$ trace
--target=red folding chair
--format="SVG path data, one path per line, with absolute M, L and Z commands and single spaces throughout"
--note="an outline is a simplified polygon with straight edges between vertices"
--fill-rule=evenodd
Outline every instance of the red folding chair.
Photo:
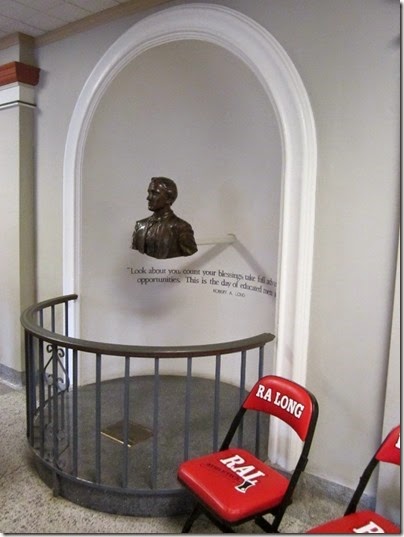
M 234 532 L 232 527 L 253 519 L 259 527 L 268 532 L 276 532 L 287 507 L 291 503 L 293 492 L 300 476 L 306 465 L 318 417 L 318 404 L 315 396 L 303 387 L 285 378 L 270 375 L 262 378 L 255 384 L 234 418 L 219 451 L 184 462 L 179 466 L 178 479 L 191 493 L 197 502 L 195 507 L 184 524 L 183 533 L 189 532 L 195 520 L 204 512 L 218 528 L 225 532 Z M 289 478 L 258 458 L 251 452 L 240 447 L 230 447 L 231 442 L 247 411 L 255 411 L 279 418 L 293 429 L 302 441 L 302 449 L 294 470 Z M 263 517 L 269 514 L 274 515 L 271 523 Z
M 372 474 L 379 462 L 385 462 L 400 465 L 400 426 L 398 425 L 389 433 L 370 461 L 361 477 L 343 517 L 333 520 L 311 529 L 306 533 L 337 534 L 342 533 L 346 534 L 355 533 L 389 533 L 391 534 L 400 533 L 400 528 L 384 517 L 371 510 L 356 511 L 359 501 Z

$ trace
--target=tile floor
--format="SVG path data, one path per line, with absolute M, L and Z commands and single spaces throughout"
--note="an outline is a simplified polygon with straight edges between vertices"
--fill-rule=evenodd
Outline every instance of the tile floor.
M 171 517 L 145 518 L 108 514 L 81 507 L 60 497 L 54 497 L 51 490 L 40 480 L 31 462 L 25 434 L 25 391 L 13 388 L 0 382 L 0 531 L 5 534 L 90 533 L 114 533 L 133 534 L 160 533 L 173 534 L 180 533 L 185 516 Z M 280 527 L 281 533 L 302 534 L 309 528 L 342 513 L 346 504 L 337 498 L 326 497 L 302 485 L 295 493 L 294 502 L 289 508 Z M 217 530 L 209 521 L 202 517 L 195 523 L 192 532 L 200 534 L 216 534 Z M 263 533 L 260 529 L 250 524 L 237 528 L 237 533 Z

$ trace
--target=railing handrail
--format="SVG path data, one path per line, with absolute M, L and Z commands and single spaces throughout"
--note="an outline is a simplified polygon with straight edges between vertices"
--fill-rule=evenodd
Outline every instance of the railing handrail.
M 223 343 L 185 346 L 150 346 L 128 345 L 98 342 L 66 336 L 46 329 L 38 325 L 34 316 L 40 311 L 50 307 L 69 302 L 78 298 L 78 294 L 70 294 L 43 301 L 26 308 L 21 316 L 21 323 L 26 331 L 49 343 L 79 351 L 109 355 L 148 358 L 185 358 L 229 354 L 263 346 L 275 338 L 273 334 L 267 332 L 252 337 Z

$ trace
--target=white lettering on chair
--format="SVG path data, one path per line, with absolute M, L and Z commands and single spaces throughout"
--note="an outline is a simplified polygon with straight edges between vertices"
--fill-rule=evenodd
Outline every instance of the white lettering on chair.
M 374 522 L 370 521 L 369 523 L 361 527 L 357 528 L 353 528 L 353 532 L 356 533 L 385 533 L 383 529 Z
M 270 402 L 272 401 L 272 392 L 271 388 L 268 388 L 265 392 L 265 388 L 263 385 L 259 385 L 258 388 L 256 395 L 257 397 L 261 398 Z
M 235 487 L 236 490 L 240 492 L 245 493 L 248 488 L 255 485 L 258 481 L 256 478 L 266 475 L 261 471 L 256 469 L 253 465 L 241 466 L 236 467 L 236 465 L 241 465 L 245 463 L 245 460 L 241 456 L 237 455 L 224 459 L 220 459 L 220 462 L 225 465 L 231 470 L 238 475 L 244 478 L 243 482 Z
M 281 407 L 284 410 L 293 415 L 297 418 L 300 418 L 305 408 L 303 404 L 299 403 L 286 395 L 282 395 L 280 392 L 276 392 L 275 400 L 274 401 L 274 405 Z M 265 386 L 259 384 L 256 394 L 256 397 L 263 399 L 267 401 L 272 402 L 272 392 L 271 388 L 265 389 Z
M 304 405 L 290 398 L 286 395 L 283 395 L 279 392 L 277 392 L 274 403 L 275 405 L 280 407 L 293 415 L 298 418 L 300 418 L 304 409 Z
M 236 455 L 233 456 L 226 459 L 220 459 L 220 463 L 221 462 L 226 465 L 226 466 L 232 470 L 235 470 L 235 464 L 243 464 L 245 461 L 242 457 L 236 454 Z

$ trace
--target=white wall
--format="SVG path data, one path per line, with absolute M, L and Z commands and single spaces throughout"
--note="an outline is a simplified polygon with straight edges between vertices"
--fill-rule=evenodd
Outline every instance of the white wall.
M 63 244 L 62 230 L 63 180 L 63 160 L 67 133 L 71 116 L 82 87 L 96 63 L 109 47 L 128 27 L 135 23 L 138 17 L 134 16 L 58 42 L 37 49 L 37 57 L 41 70 L 37 102 L 38 107 L 36 140 L 38 149 L 36 166 L 37 172 L 37 249 L 39 273 L 38 278 L 38 299 L 50 298 L 62 294 L 63 280 L 63 258 L 62 254 Z
M 400 388 L 401 378 L 400 372 L 401 358 L 401 348 L 400 344 L 401 336 L 401 283 L 400 279 L 401 273 L 401 257 L 400 244 L 399 242 L 394 298 L 394 302 L 390 348 L 389 365 L 386 386 L 386 396 L 383 425 L 383 437 L 387 436 L 391 429 L 400 423 L 401 407 L 401 392 Z M 377 511 L 399 525 L 400 521 L 402 506 L 400 495 L 397 492 L 397 484 L 400 477 L 400 470 L 397 466 L 390 464 L 380 464 L 378 475 L 377 488 Z
M 320 419 L 308 471 L 352 488 L 356 483 L 358 471 L 368 459 L 370 444 L 374 449 L 379 442 L 382 424 L 384 386 L 388 353 L 399 207 L 399 3 L 388 0 L 259 0 L 223 0 L 218 3 L 240 10 L 267 28 L 285 49 L 297 68 L 309 95 L 317 126 L 319 155 L 313 292 L 309 355 L 308 384 L 320 401 Z M 115 39 L 136 21 L 135 17 L 128 18 L 38 49 L 39 64 L 45 75 L 42 79 L 39 95 L 37 174 L 38 242 L 38 286 L 40 299 L 60 294 L 62 286 L 62 174 L 63 154 L 69 120 L 78 94 L 95 63 Z
M 82 184 L 82 240 L 80 297 L 81 337 L 118 343 L 153 345 L 207 344 L 253 336 L 265 331 L 275 331 L 275 298 L 276 286 L 261 282 L 276 281 L 278 254 L 280 195 L 282 175 L 282 148 L 277 120 L 266 95 L 256 78 L 238 59 L 222 48 L 199 41 L 182 41 L 156 47 L 142 54 L 118 75 L 102 99 L 94 115 L 85 148 Z M 159 260 L 129 249 L 135 220 L 151 215 L 146 203 L 147 189 L 151 176 L 167 175 L 176 181 L 180 193 L 172 209 L 193 226 L 197 243 L 212 238 L 225 238 L 230 232 L 238 238 L 232 245 L 198 245 L 198 252 L 190 257 Z M 178 283 L 140 283 L 134 271 L 143 268 L 148 278 L 169 276 L 169 270 L 177 270 Z M 201 271 L 189 280 L 186 270 Z M 222 273 L 236 274 L 241 278 L 223 277 Z M 154 270 L 165 271 L 164 275 L 149 272 Z
M 0 250 L 2 254 L 2 262 L 0 266 L 0 316 L 2 321 L 0 328 L 0 369 L 2 377 L 10 383 L 20 385 L 23 381 L 23 374 L 25 366 L 23 342 L 24 338 L 20 323 L 20 312 L 35 301 L 35 241 L 33 208 L 34 204 L 33 165 L 33 148 L 32 139 L 34 110 L 12 101 L 11 105 L 2 107 L 0 114 L 0 168 L 2 172 L 2 193 L 0 203 L 0 210 L 2 218 L 2 233 L 0 239 Z
M 320 402 L 319 441 L 315 442 L 309 470 L 334 481 L 353 485 L 361 468 L 380 440 L 385 376 L 387 364 L 397 235 L 399 222 L 399 17 L 399 3 L 384 1 L 342 1 L 335 2 L 286 2 L 282 10 L 277 3 L 277 30 L 272 23 L 270 29 L 291 55 L 309 92 L 317 126 L 319 159 L 318 171 L 315 247 L 309 354 L 308 383 Z
M 0 363 L 8 367 L 19 371 L 23 369 L 20 356 L 20 330 L 13 329 L 16 325 L 19 329 L 18 313 L 20 309 L 20 227 L 18 218 L 20 198 L 20 181 L 19 177 L 20 165 L 19 147 L 20 149 L 19 123 L 20 111 L 18 106 L 0 111 L 0 165 L 2 172 L 2 192 L 0 206 L 2 217 L 2 233 L 0 239 L 0 247 L 2 254 L 2 261 L 0 271 L 1 282 L 0 295 L 1 318 L 0 333 L 1 346 L 0 351 Z

